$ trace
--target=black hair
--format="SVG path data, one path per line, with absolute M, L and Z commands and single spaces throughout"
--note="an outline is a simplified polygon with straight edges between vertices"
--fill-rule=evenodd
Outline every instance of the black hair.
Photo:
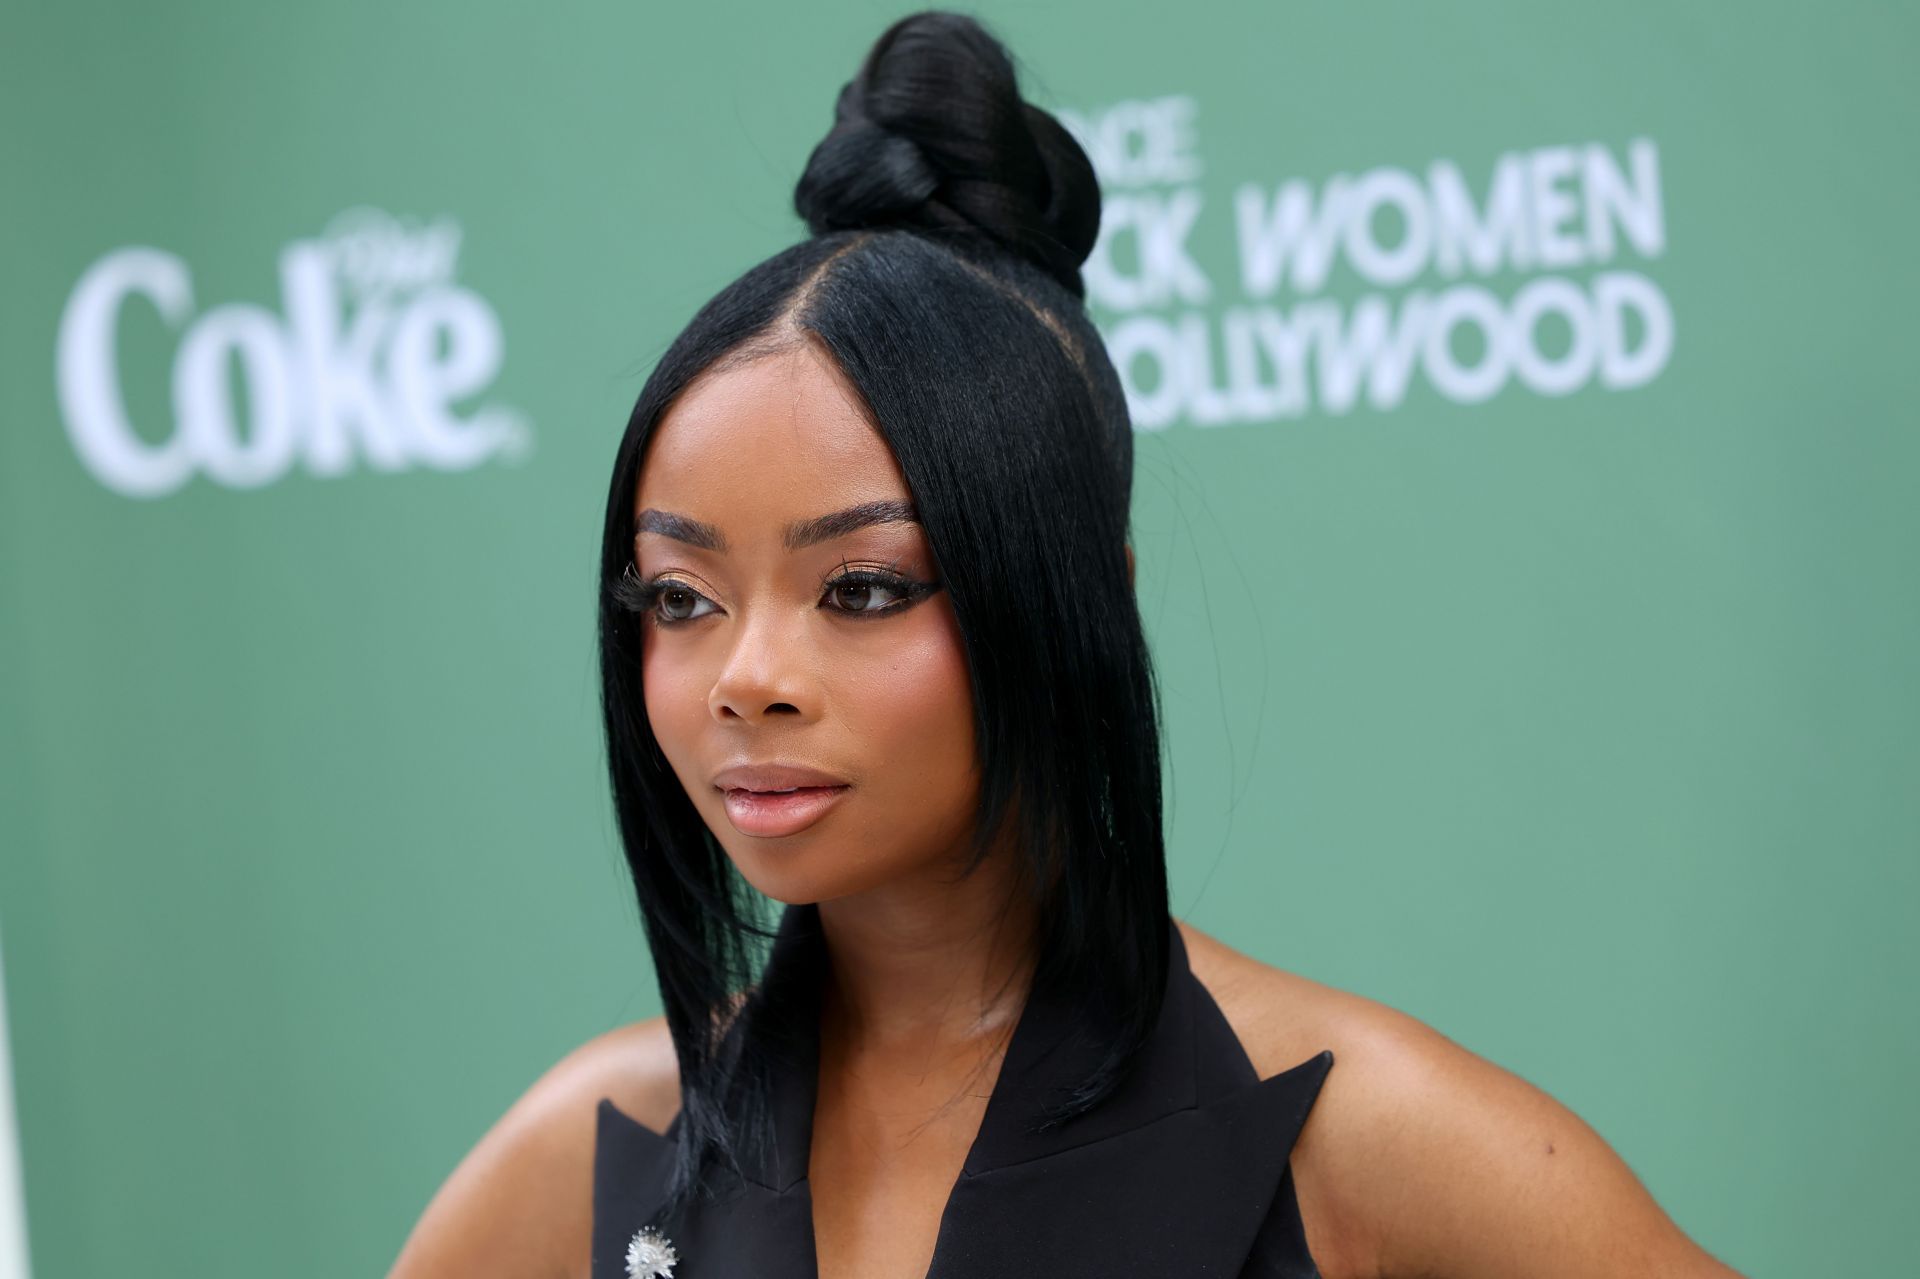
M 1158 1018 L 1171 952 L 1162 820 L 1159 695 L 1126 562 L 1133 442 L 1120 382 L 1084 309 L 1079 271 L 1099 226 L 1100 193 L 1088 157 L 1052 116 L 1022 100 L 1007 50 L 972 17 L 928 11 L 890 25 L 838 98 L 833 127 L 811 156 L 794 196 L 811 236 L 753 267 L 704 306 L 664 354 L 641 390 L 616 453 L 605 513 L 598 611 L 603 716 L 614 808 L 680 1069 L 680 1143 L 669 1212 L 705 1183 L 708 1171 L 768 1137 L 767 1088 L 794 1001 L 755 982 L 769 930 L 764 899 L 739 875 L 664 758 L 645 714 L 641 678 L 643 630 L 633 593 L 634 497 L 650 435 L 680 394 L 701 375 L 797 342 L 812 343 L 842 371 L 904 473 L 965 642 L 982 782 L 971 869 L 1008 833 L 1041 920 L 1031 988 L 1064 997 L 1108 1051 L 1094 1073 L 1033 1119 L 1037 1128 L 1071 1121 L 1112 1095 Z

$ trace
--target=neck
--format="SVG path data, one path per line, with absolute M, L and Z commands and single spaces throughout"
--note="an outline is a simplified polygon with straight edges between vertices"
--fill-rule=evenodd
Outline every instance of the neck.
M 823 1032 L 851 1051 L 891 1053 L 930 1050 L 1010 1032 L 1024 1004 L 1037 944 L 1037 913 L 1020 887 L 1018 867 L 1011 849 L 997 849 L 970 877 L 958 881 L 952 872 L 890 883 L 862 893 L 821 903 L 819 911 L 830 968 L 822 1008 Z

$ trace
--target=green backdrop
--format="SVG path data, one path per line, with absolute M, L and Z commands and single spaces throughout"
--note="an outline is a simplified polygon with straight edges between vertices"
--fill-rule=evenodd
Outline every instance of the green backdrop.
M 1111 199 L 1095 298 L 1141 411 L 1135 521 L 1140 595 L 1165 686 L 1176 912 L 1260 958 L 1401 1007 L 1563 1099 L 1607 1137 L 1697 1240 L 1752 1275 L 1909 1273 L 1920 873 L 1914 378 L 1916 18 L 1904 5 L 1194 4 L 1136 9 L 1062 0 L 983 9 L 1100 156 Z M 480 5 L 15 4 L 0 53 L 0 413 L 0 930 L 34 1276 L 381 1274 L 441 1177 L 535 1075 L 587 1036 L 658 1010 L 604 795 L 590 632 L 597 523 L 615 441 L 650 361 L 713 290 L 798 235 L 787 194 L 841 84 L 893 5 Z

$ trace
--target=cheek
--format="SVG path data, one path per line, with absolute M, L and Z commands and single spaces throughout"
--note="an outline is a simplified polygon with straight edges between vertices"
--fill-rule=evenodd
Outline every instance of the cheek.
M 653 635 L 646 636 L 641 664 L 645 711 L 661 749 L 685 784 L 688 755 L 710 718 L 708 700 L 713 681 L 712 672 L 703 670 L 697 658 L 697 651 L 686 646 L 657 642 Z
M 884 662 L 872 665 L 857 688 L 846 690 L 849 726 L 863 737 L 862 755 L 875 766 L 868 782 L 877 799 L 881 791 L 893 802 L 936 809 L 945 817 L 957 806 L 970 809 L 975 789 L 975 738 L 970 676 L 959 626 L 944 595 L 923 603 L 901 641 Z

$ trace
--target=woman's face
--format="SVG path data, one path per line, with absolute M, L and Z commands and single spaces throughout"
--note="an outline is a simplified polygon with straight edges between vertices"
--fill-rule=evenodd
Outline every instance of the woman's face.
M 764 895 L 791 904 L 826 901 L 911 876 L 948 877 L 968 848 L 979 784 L 969 675 L 960 630 L 898 464 L 827 356 L 804 342 L 696 380 L 658 423 L 648 446 L 636 497 L 635 573 L 651 599 L 642 624 L 644 701 L 654 734 L 684 789 L 741 874 Z

